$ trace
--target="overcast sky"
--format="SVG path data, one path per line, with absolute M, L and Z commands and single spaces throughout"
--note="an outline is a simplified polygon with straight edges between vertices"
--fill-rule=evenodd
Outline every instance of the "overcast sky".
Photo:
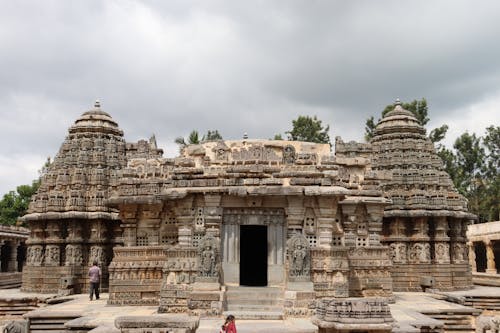
M 46 158 L 54 157 L 73 122 L 99 98 L 103 110 L 109 113 L 124 131 L 127 142 L 148 138 L 154 133 L 166 156 L 174 156 L 178 149 L 172 140 L 195 129 L 204 134 L 209 129 L 218 129 L 225 139 L 239 139 L 246 131 L 250 138 L 268 138 L 291 129 L 291 121 L 299 115 L 316 116 L 330 126 L 330 137 L 340 136 L 345 140 L 363 141 L 365 119 L 371 115 L 378 117 L 382 109 L 398 97 L 404 101 L 425 97 L 429 103 L 430 129 L 445 123 L 450 127 L 446 143 L 450 145 L 458 135 L 467 130 L 483 136 L 486 126 L 500 124 L 500 1 L 254 1 L 92 1 L 23 1 L 0 0 L 0 194 L 32 181 Z

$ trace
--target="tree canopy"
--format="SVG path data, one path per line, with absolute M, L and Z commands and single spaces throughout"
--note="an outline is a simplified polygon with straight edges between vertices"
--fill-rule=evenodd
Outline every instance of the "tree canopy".
M 196 130 L 192 130 L 194 131 L 191 131 L 188 137 L 187 142 L 184 137 L 177 137 L 174 142 L 179 145 L 181 149 L 185 146 L 189 144 L 198 144 L 202 142 L 208 141 L 212 141 L 223 140 L 222 136 L 221 135 L 218 130 L 208 130 L 206 134 L 202 136 L 201 141 L 199 137 L 199 132 Z
M 6 194 L 5 194 L 0 202 L 0 225 L 15 225 L 18 219 L 25 214 L 28 208 L 32 195 L 35 194 L 41 181 L 37 180 L 33 181 L 31 185 L 21 185 L 17 187 L 15 191 L 10 191 Z
M 479 137 L 474 134 L 464 133 L 459 137 L 455 141 L 451 150 L 444 147 L 438 148 L 438 154 L 443 160 L 445 169 L 451 177 L 457 190 L 469 200 L 469 210 L 478 216 L 478 221 L 481 222 L 500 220 L 500 179 L 499 175 L 500 165 L 500 126 L 490 126 L 483 137 Z
M 302 141 L 318 143 L 326 143 L 330 144 L 330 140 L 328 132 L 329 130 L 329 125 L 323 128 L 322 121 L 316 118 L 316 116 L 312 117 L 306 116 L 299 116 L 296 120 L 292 120 L 292 130 L 285 132 L 288 136 L 288 139 L 292 141 Z

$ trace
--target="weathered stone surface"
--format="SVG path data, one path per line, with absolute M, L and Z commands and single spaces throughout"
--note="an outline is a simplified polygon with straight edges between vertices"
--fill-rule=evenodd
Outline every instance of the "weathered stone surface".
M 109 305 L 159 305 L 159 312 L 219 316 L 239 299 L 237 293 L 228 298 L 228 287 L 263 286 L 261 302 L 269 302 L 269 311 L 278 318 L 309 316 L 314 310 L 314 300 L 353 297 L 381 297 L 392 300 L 392 290 L 419 289 L 420 276 L 432 276 L 440 289 L 458 289 L 470 286 L 470 272 L 466 269 L 465 227 L 472 216 L 465 210 L 465 202 L 452 186 L 422 128 L 413 116 L 399 105 L 380 122 L 371 143 L 344 142 L 338 137 L 335 154 L 331 154 L 329 145 L 293 141 L 259 140 L 211 141 L 184 147 L 177 158 L 164 158 L 154 138 L 127 144 L 115 121 L 96 104 L 94 109 L 83 114 L 71 128 L 24 219 L 30 226 L 27 261 L 23 276 L 23 290 L 46 292 L 81 292 L 87 288 L 86 274 L 89 262 L 96 259 L 103 270 L 103 289 L 109 289 Z M 244 299 L 248 304 L 236 303 L 244 309 L 267 309 Z

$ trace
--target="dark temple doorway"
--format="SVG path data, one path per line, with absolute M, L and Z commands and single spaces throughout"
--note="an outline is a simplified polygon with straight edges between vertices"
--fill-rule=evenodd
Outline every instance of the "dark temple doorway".
M 267 241 L 267 227 L 259 225 L 240 225 L 240 285 L 247 286 L 267 286 L 267 258 L 268 254 Z

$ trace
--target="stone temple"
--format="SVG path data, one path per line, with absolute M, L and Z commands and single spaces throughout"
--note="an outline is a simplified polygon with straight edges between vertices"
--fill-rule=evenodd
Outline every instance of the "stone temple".
M 28 212 L 22 219 L 30 228 L 22 285 L 22 291 L 49 293 L 78 293 L 87 291 L 87 269 L 96 259 L 104 272 L 102 287 L 109 292 L 109 305 L 157 305 L 160 312 L 179 312 L 212 315 L 243 309 L 237 294 L 245 291 L 270 298 L 269 312 L 284 317 L 310 316 L 317 301 L 326 298 L 379 297 L 391 300 L 393 291 L 420 291 L 426 287 L 444 290 L 470 289 L 472 283 L 465 237 L 466 227 L 475 217 L 467 211 L 467 202 L 455 189 L 424 129 L 413 115 L 397 102 L 394 109 L 381 120 L 370 143 L 344 142 L 337 137 L 333 154 L 329 145 L 294 141 L 256 140 L 215 141 L 186 146 L 177 158 L 165 158 L 154 138 L 128 144 L 117 123 L 97 104 L 75 121 L 33 199 Z

